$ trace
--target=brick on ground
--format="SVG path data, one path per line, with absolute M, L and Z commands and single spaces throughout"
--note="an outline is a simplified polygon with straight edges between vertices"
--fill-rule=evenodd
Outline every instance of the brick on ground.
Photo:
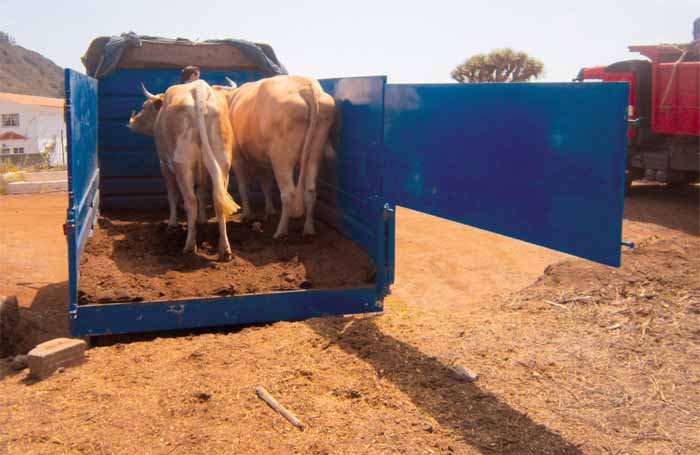
M 49 376 L 57 369 L 61 367 L 67 367 L 79 364 L 83 362 L 85 358 L 86 341 L 78 339 L 58 338 L 40 344 L 30 351 L 27 359 L 30 370 L 30 377 L 37 379 L 43 379 Z

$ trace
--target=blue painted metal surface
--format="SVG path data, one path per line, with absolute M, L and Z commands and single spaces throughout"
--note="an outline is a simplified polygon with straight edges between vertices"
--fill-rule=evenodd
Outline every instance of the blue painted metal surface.
M 68 245 L 69 277 L 69 309 L 71 317 L 75 317 L 77 309 L 78 281 L 78 268 L 81 253 L 94 225 L 98 204 L 99 169 L 97 163 L 97 80 L 71 70 L 65 69 L 65 87 L 66 97 L 65 120 L 67 128 L 69 191 L 69 201 L 67 213 L 66 232 Z
M 336 290 L 313 290 L 202 299 L 193 299 L 157 302 L 119 303 L 100 305 L 79 306 L 79 317 L 74 325 L 73 334 L 82 336 L 91 335 L 124 333 L 202 327 L 223 326 L 227 325 L 286 320 L 297 320 L 331 314 L 347 314 L 382 311 L 382 303 L 376 299 L 376 290 L 371 287 Z
M 318 185 L 318 215 L 367 250 L 377 268 L 378 288 L 383 289 L 386 283 L 386 258 L 384 243 L 386 227 L 382 217 L 383 201 L 381 194 L 381 159 L 383 143 L 383 113 L 385 77 L 358 77 L 320 80 L 323 89 L 336 100 L 339 135 L 335 138 L 333 150 L 325 154 L 319 173 Z
M 619 266 L 626 149 L 626 113 L 628 86 L 622 83 L 578 84 L 539 84 L 480 84 L 388 85 L 386 89 L 385 126 L 384 196 L 390 202 L 607 264 Z

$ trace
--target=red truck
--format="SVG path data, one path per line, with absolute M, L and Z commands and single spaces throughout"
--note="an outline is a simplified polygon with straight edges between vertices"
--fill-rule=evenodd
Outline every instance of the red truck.
M 688 44 L 630 45 L 629 50 L 643 55 L 650 60 L 626 60 L 609 65 L 581 69 L 574 81 L 598 80 L 607 81 L 624 81 L 630 84 L 628 116 L 630 120 L 628 139 L 627 183 L 628 188 L 632 181 L 642 179 L 661 182 L 671 185 L 681 185 L 697 182 L 699 178 L 700 158 L 700 32 L 695 30 L 694 41 Z M 700 25 L 700 18 L 695 23 L 696 30 Z

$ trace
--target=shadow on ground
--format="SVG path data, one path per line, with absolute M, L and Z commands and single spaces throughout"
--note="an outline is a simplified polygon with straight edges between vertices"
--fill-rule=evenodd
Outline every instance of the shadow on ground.
M 672 229 L 681 231 L 691 235 L 700 235 L 700 185 L 691 185 L 675 188 L 670 188 L 664 185 L 652 184 L 639 184 L 633 186 L 625 199 L 624 219 L 633 221 L 656 224 Z
M 465 383 L 451 379 L 447 367 L 435 358 L 427 355 L 410 345 L 385 334 L 376 326 L 372 318 L 357 319 L 348 327 L 348 320 L 341 317 L 311 319 L 307 324 L 320 335 L 329 339 L 345 351 L 361 358 L 372 366 L 378 374 L 390 380 L 409 397 L 414 404 L 435 418 L 441 425 L 458 433 L 465 442 L 485 453 L 520 455 L 525 454 L 582 454 L 579 448 L 545 426 L 537 423 L 525 414 L 509 406 L 493 394 L 482 389 L 475 383 Z
M 20 306 L 20 318 L 18 326 L 13 328 L 12 341 L 10 347 L 10 355 L 25 354 L 38 344 L 56 338 L 70 336 L 68 317 L 68 282 L 64 282 L 42 285 L 38 283 L 18 283 L 18 285 L 37 289 L 37 293 L 30 306 Z M 0 380 L 18 373 L 11 368 L 9 360 L 0 361 Z
M 20 306 L 20 325 L 17 331 L 17 340 L 15 348 L 17 353 L 25 353 L 38 344 L 59 337 L 66 337 L 70 335 L 68 316 L 68 281 L 48 284 L 37 288 L 37 293 L 30 306 Z M 21 283 L 20 285 L 32 287 L 32 283 Z

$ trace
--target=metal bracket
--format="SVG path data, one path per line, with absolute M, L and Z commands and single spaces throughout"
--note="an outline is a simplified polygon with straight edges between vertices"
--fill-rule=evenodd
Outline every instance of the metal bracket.
M 625 246 L 632 249 L 636 247 L 635 243 L 633 242 L 621 241 L 621 245 Z
M 388 221 L 393 215 L 395 211 L 389 204 L 390 203 L 385 203 L 383 207 L 383 215 L 384 221 Z

